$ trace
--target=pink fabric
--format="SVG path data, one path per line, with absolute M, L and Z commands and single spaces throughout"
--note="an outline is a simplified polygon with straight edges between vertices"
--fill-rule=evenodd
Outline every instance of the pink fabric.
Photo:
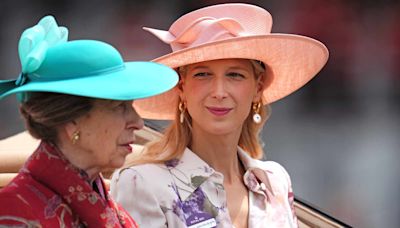
M 115 173 L 111 183 L 111 193 L 115 200 L 120 203 L 136 220 L 141 227 L 172 227 L 176 228 L 195 227 L 208 227 L 229 228 L 233 227 L 228 211 L 226 195 L 223 184 L 223 175 L 212 168 L 191 151 L 186 149 L 181 159 L 172 160 L 163 164 L 146 164 L 132 167 Z M 269 161 L 265 162 L 253 159 L 239 147 L 238 155 L 246 170 L 243 179 L 249 193 L 249 227 L 253 228 L 276 227 L 287 227 L 294 228 L 298 226 L 293 204 L 294 197 L 289 176 L 283 167 L 277 163 Z

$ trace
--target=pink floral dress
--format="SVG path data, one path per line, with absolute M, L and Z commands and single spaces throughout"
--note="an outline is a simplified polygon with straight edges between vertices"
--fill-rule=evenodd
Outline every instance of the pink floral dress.
M 132 215 L 141 227 L 172 227 L 176 228 L 187 227 L 193 228 L 222 227 L 233 227 L 229 214 L 223 182 L 223 175 L 217 172 L 190 150 L 186 149 L 181 159 L 172 160 L 163 164 L 146 164 L 120 170 L 114 173 L 111 183 L 111 195 L 118 202 Z M 238 155 L 246 170 L 243 178 L 249 194 L 249 227 L 255 228 L 260 227 L 297 227 L 297 220 L 294 211 L 293 203 L 294 197 L 289 176 L 283 167 L 276 162 L 255 160 L 240 148 L 238 148 Z

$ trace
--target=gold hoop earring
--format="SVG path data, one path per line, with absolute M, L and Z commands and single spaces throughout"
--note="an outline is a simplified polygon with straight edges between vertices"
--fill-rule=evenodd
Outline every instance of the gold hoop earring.
M 80 138 L 80 131 L 75 131 L 72 136 L 72 139 L 71 140 L 73 145 L 77 144 L 76 143 Z
M 253 103 L 252 106 L 252 110 L 254 111 L 253 118 L 253 122 L 257 124 L 261 123 L 262 119 L 261 115 L 259 113 L 261 105 L 262 105 L 261 102 L 256 102 L 258 103 Z
M 184 102 L 180 101 L 178 107 L 178 108 L 180 112 L 180 123 L 182 124 L 184 122 L 185 114 L 185 110 L 186 108 Z

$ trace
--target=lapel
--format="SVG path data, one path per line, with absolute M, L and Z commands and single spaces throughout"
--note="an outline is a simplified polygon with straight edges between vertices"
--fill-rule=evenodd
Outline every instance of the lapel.
M 211 176 L 218 173 L 194 153 L 190 149 L 186 148 L 182 156 L 179 160 L 177 159 L 166 162 L 165 164 L 171 175 L 175 185 L 174 188 L 181 200 L 184 201 L 202 184 Z M 263 161 L 251 158 L 242 148 L 238 147 L 238 156 L 246 171 L 244 177 L 244 182 L 248 189 L 254 192 L 266 195 L 269 199 L 274 196 L 273 190 L 268 177 L 268 171 L 265 170 Z M 221 178 L 221 186 L 222 182 L 223 178 Z
M 268 177 L 268 172 L 271 172 L 266 170 L 264 166 L 264 162 L 256 159 L 251 158 L 242 148 L 238 147 L 238 156 L 242 163 L 246 171 L 244 175 L 244 182 L 248 189 L 254 192 L 266 195 L 269 200 L 274 196 L 273 190 Z
M 51 200 L 47 203 L 49 208 L 54 208 L 48 211 L 50 213 L 61 207 L 65 201 L 75 214 L 78 215 L 82 223 L 90 227 L 136 227 L 134 221 L 116 206 L 108 196 L 102 197 L 96 192 L 92 188 L 89 184 L 87 175 L 84 171 L 77 168 L 67 161 L 60 151 L 54 146 L 50 144 L 42 142 L 39 147 L 29 159 L 25 166 L 25 170 L 30 173 L 33 177 L 55 193 L 54 198 L 58 199 L 57 201 Z M 100 184 L 104 187 L 105 185 L 100 175 Z
M 190 149 L 186 148 L 182 156 L 179 160 L 177 159 L 166 162 L 165 164 L 171 175 L 175 185 L 174 188 L 181 200 L 184 201 L 203 183 L 213 174 L 215 173 L 214 169 L 212 168 L 205 162 L 194 153 Z

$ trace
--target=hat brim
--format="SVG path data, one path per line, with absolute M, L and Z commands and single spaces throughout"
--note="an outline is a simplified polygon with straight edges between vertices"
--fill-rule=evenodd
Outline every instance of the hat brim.
M 263 104 L 268 104 L 278 100 L 294 92 L 311 80 L 321 69 L 326 63 L 328 59 L 329 53 L 325 45 L 314 39 L 307 37 L 298 35 L 273 33 L 273 34 L 253 36 L 246 36 L 233 38 L 207 43 L 194 47 L 180 50 L 163 56 L 153 60 L 155 62 L 161 63 L 173 68 L 195 63 L 220 59 L 238 58 L 260 60 L 267 66 L 267 76 L 264 81 Z M 135 105 L 138 112 L 145 118 L 158 119 L 174 119 L 179 93 L 177 86 L 166 93 L 139 101 Z
M 0 98 L 14 93 L 27 92 L 48 92 L 61 93 L 79 96 L 113 100 L 134 100 L 144 98 L 162 93 L 172 88 L 177 83 L 178 79 L 176 72 L 168 67 L 157 63 L 149 62 L 126 62 L 123 70 L 101 75 L 76 78 L 67 80 L 49 81 L 31 81 L 23 85 L 10 90 L 0 96 Z

